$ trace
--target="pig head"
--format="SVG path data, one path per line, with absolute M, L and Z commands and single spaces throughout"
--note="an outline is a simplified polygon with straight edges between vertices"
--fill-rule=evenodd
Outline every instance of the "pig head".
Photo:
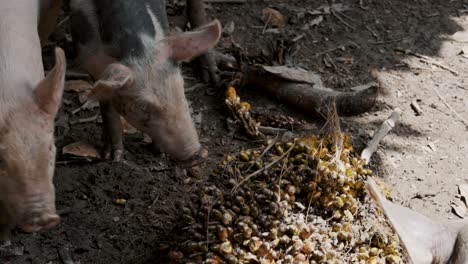
M 102 71 L 95 69 L 99 78 L 89 98 L 110 101 L 113 106 L 128 122 L 141 131 L 149 135 L 161 149 L 172 156 L 183 166 L 193 166 L 204 160 L 208 152 L 200 145 L 198 135 L 193 123 L 184 91 L 184 81 L 177 63 L 183 61 L 188 61 L 213 47 L 219 40 L 221 33 L 221 25 L 217 20 L 195 31 L 162 38 L 154 46 L 150 47 L 149 57 L 142 60 L 124 63 L 115 61 L 110 58 L 94 58 L 97 60 L 109 62 Z M 98 68 L 99 63 L 88 60 L 88 65 L 93 65 Z
M 53 179 L 55 159 L 54 130 L 54 118 L 58 110 L 63 90 L 66 62 L 64 52 L 58 47 L 55 52 L 56 60 L 56 65 L 43 80 L 34 81 L 35 77 L 28 77 L 26 72 L 21 69 L 24 65 L 15 65 L 11 58 L 1 57 L 9 51 L 0 52 L 0 60 L 18 72 L 22 72 L 26 76 L 16 75 L 6 75 L 7 70 L 0 68 L 0 200 L 2 212 L 0 212 L 3 226 L 0 226 L 0 233 L 6 232 L 15 225 L 27 232 L 34 232 L 54 226 L 59 222 L 59 217 L 56 213 Z M 37 50 L 40 59 L 39 41 L 37 37 Z M 42 61 L 35 66 L 40 66 L 38 72 L 42 72 Z
M 374 180 L 368 176 L 367 184 L 367 188 L 371 196 L 382 209 L 396 232 L 399 236 L 410 257 L 413 264 L 468 264 L 468 221 L 458 221 L 447 223 L 438 223 L 430 219 L 423 215 L 408 208 L 397 205 L 389 201 L 383 196 Z

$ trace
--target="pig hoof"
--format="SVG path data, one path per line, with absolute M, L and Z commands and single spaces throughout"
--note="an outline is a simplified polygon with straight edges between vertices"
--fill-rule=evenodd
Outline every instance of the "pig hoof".
M 190 158 L 188 160 L 182 161 L 179 162 L 179 166 L 183 168 L 190 168 L 201 164 L 205 161 L 208 156 L 208 150 L 204 148 L 201 149 L 201 150 L 196 153 Z
M 30 233 L 37 232 L 41 230 L 46 230 L 51 228 L 59 224 L 60 222 L 60 217 L 56 214 L 49 214 L 44 216 L 43 216 L 39 219 L 34 219 L 32 223 L 28 223 L 19 227 L 25 232 Z
M 123 150 L 116 150 L 112 151 L 107 149 L 104 152 L 104 156 L 103 154 L 104 159 L 108 160 L 112 160 L 113 161 L 118 162 L 123 160 Z
M 115 150 L 113 154 L 113 161 L 122 161 L 123 159 L 123 150 Z

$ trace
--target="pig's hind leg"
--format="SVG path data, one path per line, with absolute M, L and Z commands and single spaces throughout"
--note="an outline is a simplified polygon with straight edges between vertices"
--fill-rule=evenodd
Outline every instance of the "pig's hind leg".
M 198 67 L 203 81 L 209 83 L 213 85 L 217 85 L 219 81 L 218 70 L 214 56 L 212 52 L 209 51 L 199 56 L 196 60 L 196 63 Z M 207 23 L 207 17 L 203 0 L 186 0 L 187 4 L 187 13 L 188 19 L 193 28 L 200 27 Z
M 123 133 L 122 126 L 119 113 L 115 109 L 112 105 L 110 101 L 106 100 L 100 100 L 100 108 L 103 120 L 103 125 L 102 138 L 103 146 L 104 158 L 108 159 L 112 159 L 115 161 L 121 161 L 123 158 L 123 153 L 124 149 L 123 144 Z

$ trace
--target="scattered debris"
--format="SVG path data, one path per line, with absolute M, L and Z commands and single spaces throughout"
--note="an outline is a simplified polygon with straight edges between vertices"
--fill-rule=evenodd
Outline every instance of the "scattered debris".
M 0 257 L 6 257 L 23 256 L 24 254 L 24 246 L 19 246 L 13 245 L 9 244 L 11 245 L 1 245 L 0 248 Z
M 467 129 L 468 127 L 468 121 L 464 118 L 448 104 L 446 100 L 443 98 L 435 87 L 436 86 L 431 86 L 431 87 L 438 96 L 440 99 L 447 107 L 451 111 L 456 115 L 465 126 Z
M 224 36 L 228 36 L 232 35 L 235 29 L 235 25 L 234 21 L 231 21 L 227 23 L 223 28 L 222 33 Z
M 467 211 L 468 210 L 466 206 L 463 202 L 459 201 L 454 201 L 456 202 L 452 202 L 451 207 L 454 214 L 463 219 L 464 218 L 465 218 Z
M 412 100 L 410 105 L 414 112 L 415 112 L 416 116 L 421 116 L 423 112 L 422 111 L 422 110 L 417 101 L 418 100 Z
M 58 253 L 61 259 L 63 264 L 75 264 L 75 263 L 72 259 L 70 255 L 70 253 L 68 247 L 62 247 L 57 249 L 58 251 Z
M 323 23 L 323 17 L 324 16 L 320 15 L 318 16 L 307 23 L 303 25 L 301 29 L 304 31 L 306 31 L 310 30 L 311 27 L 318 26 L 322 21 Z
M 463 201 L 468 208 L 468 184 L 460 184 L 462 185 L 458 185 L 459 190 L 459 194 L 460 194 Z
M 93 158 L 100 158 L 100 154 L 99 153 L 96 149 L 95 147 L 88 143 L 83 141 L 77 141 L 79 142 L 72 143 L 67 145 L 63 147 L 62 152 L 64 154 L 68 154 L 80 157 Z
M 82 118 L 75 120 L 70 121 L 70 123 L 71 125 L 78 124 L 88 123 L 93 122 L 99 119 L 100 115 L 99 114 L 95 114 L 95 115 L 86 118 Z
M 269 25 L 271 25 L 275 27 L 280 28 L 284 27 L 286 24 L 286 20 L 284 16 L 277 10 L 272 8 L 267 7 L 262 10 L 262 20 L 263 20 L 265 24 L 265 29 Z
M 232 116 L 236 119 L 236 121 L 240 123 L 249 136 L 255 139 L 262 139 L 266 137 L 260 132 L 258 128 L 258 124 L 251 116 L 249 111 L 250 109 L 250 104 L 246 102 L 241 102 L 239 96 L 238 97 L 234 87 L 230 86 L 226 92 L 226 97 L 225 101 L 226 105 L 230 111 Z
M 65 86 L 64 91 L 71 91 L 81 93 L 85 91 L 90 91 L 93 87 L 89 82 L 81 80 L 73 80 L 65 82 Z
M 428 144 L 428 147 L 434 152 L 438 151 L 437 150 L 436 146 L 435 146 L 434 142 L 432 142 Z
M 122 126 L 123 132 L 127 134 L 134 134 L 138 132 L 138 130 L 132 126 L 132 125 L 128 123 L 124 117 L 120 116 L 120 118 Z
M 459 74 L 456 70 L 452 69 L 441 62 L 439 62 L 429 57 L 419 54 L 416 53 L 410 50 L 405 50 L 400 48 L 396 48 L 395 51 L 399 52 L 419 58 L 422 62 L 433 65 L 448 71 L 452 73 L 453 75 L 458 76 Z

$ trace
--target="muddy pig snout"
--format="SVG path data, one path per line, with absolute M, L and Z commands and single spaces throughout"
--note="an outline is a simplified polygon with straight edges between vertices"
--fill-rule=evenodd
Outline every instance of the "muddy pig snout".
M 208 150 L 205 148 L 201 147 L 199 151 L 198 151 L 189 158 L 189 159 L 181 161 L 178 162 L 180 166 L 184 168 L 188 168 L 193 167 L 199 165 L 204 162 L 207 159 L 208 155 Z
M 22 231 L 29 233 L 38 232 L 38 231 L 50 229 L 50 228 L 54 227 L 60 223 L 60 217 L 56 214 L 44 214 L 40 215 L 32 216 L 29 220 L 31 221 L 19 226 Z
M 25 232 L 30 233 L 36 232 L 49 229 L 59 224 L 60 222 L 60 217 L 56 213 L 54 204 L 51 209 L 50 206 L 52 205 L 48 205 L 46 201 L 41 201 L 43 202 L 36 203 L 23 209 L 20 213 L 19 218 L 18 227 Z

